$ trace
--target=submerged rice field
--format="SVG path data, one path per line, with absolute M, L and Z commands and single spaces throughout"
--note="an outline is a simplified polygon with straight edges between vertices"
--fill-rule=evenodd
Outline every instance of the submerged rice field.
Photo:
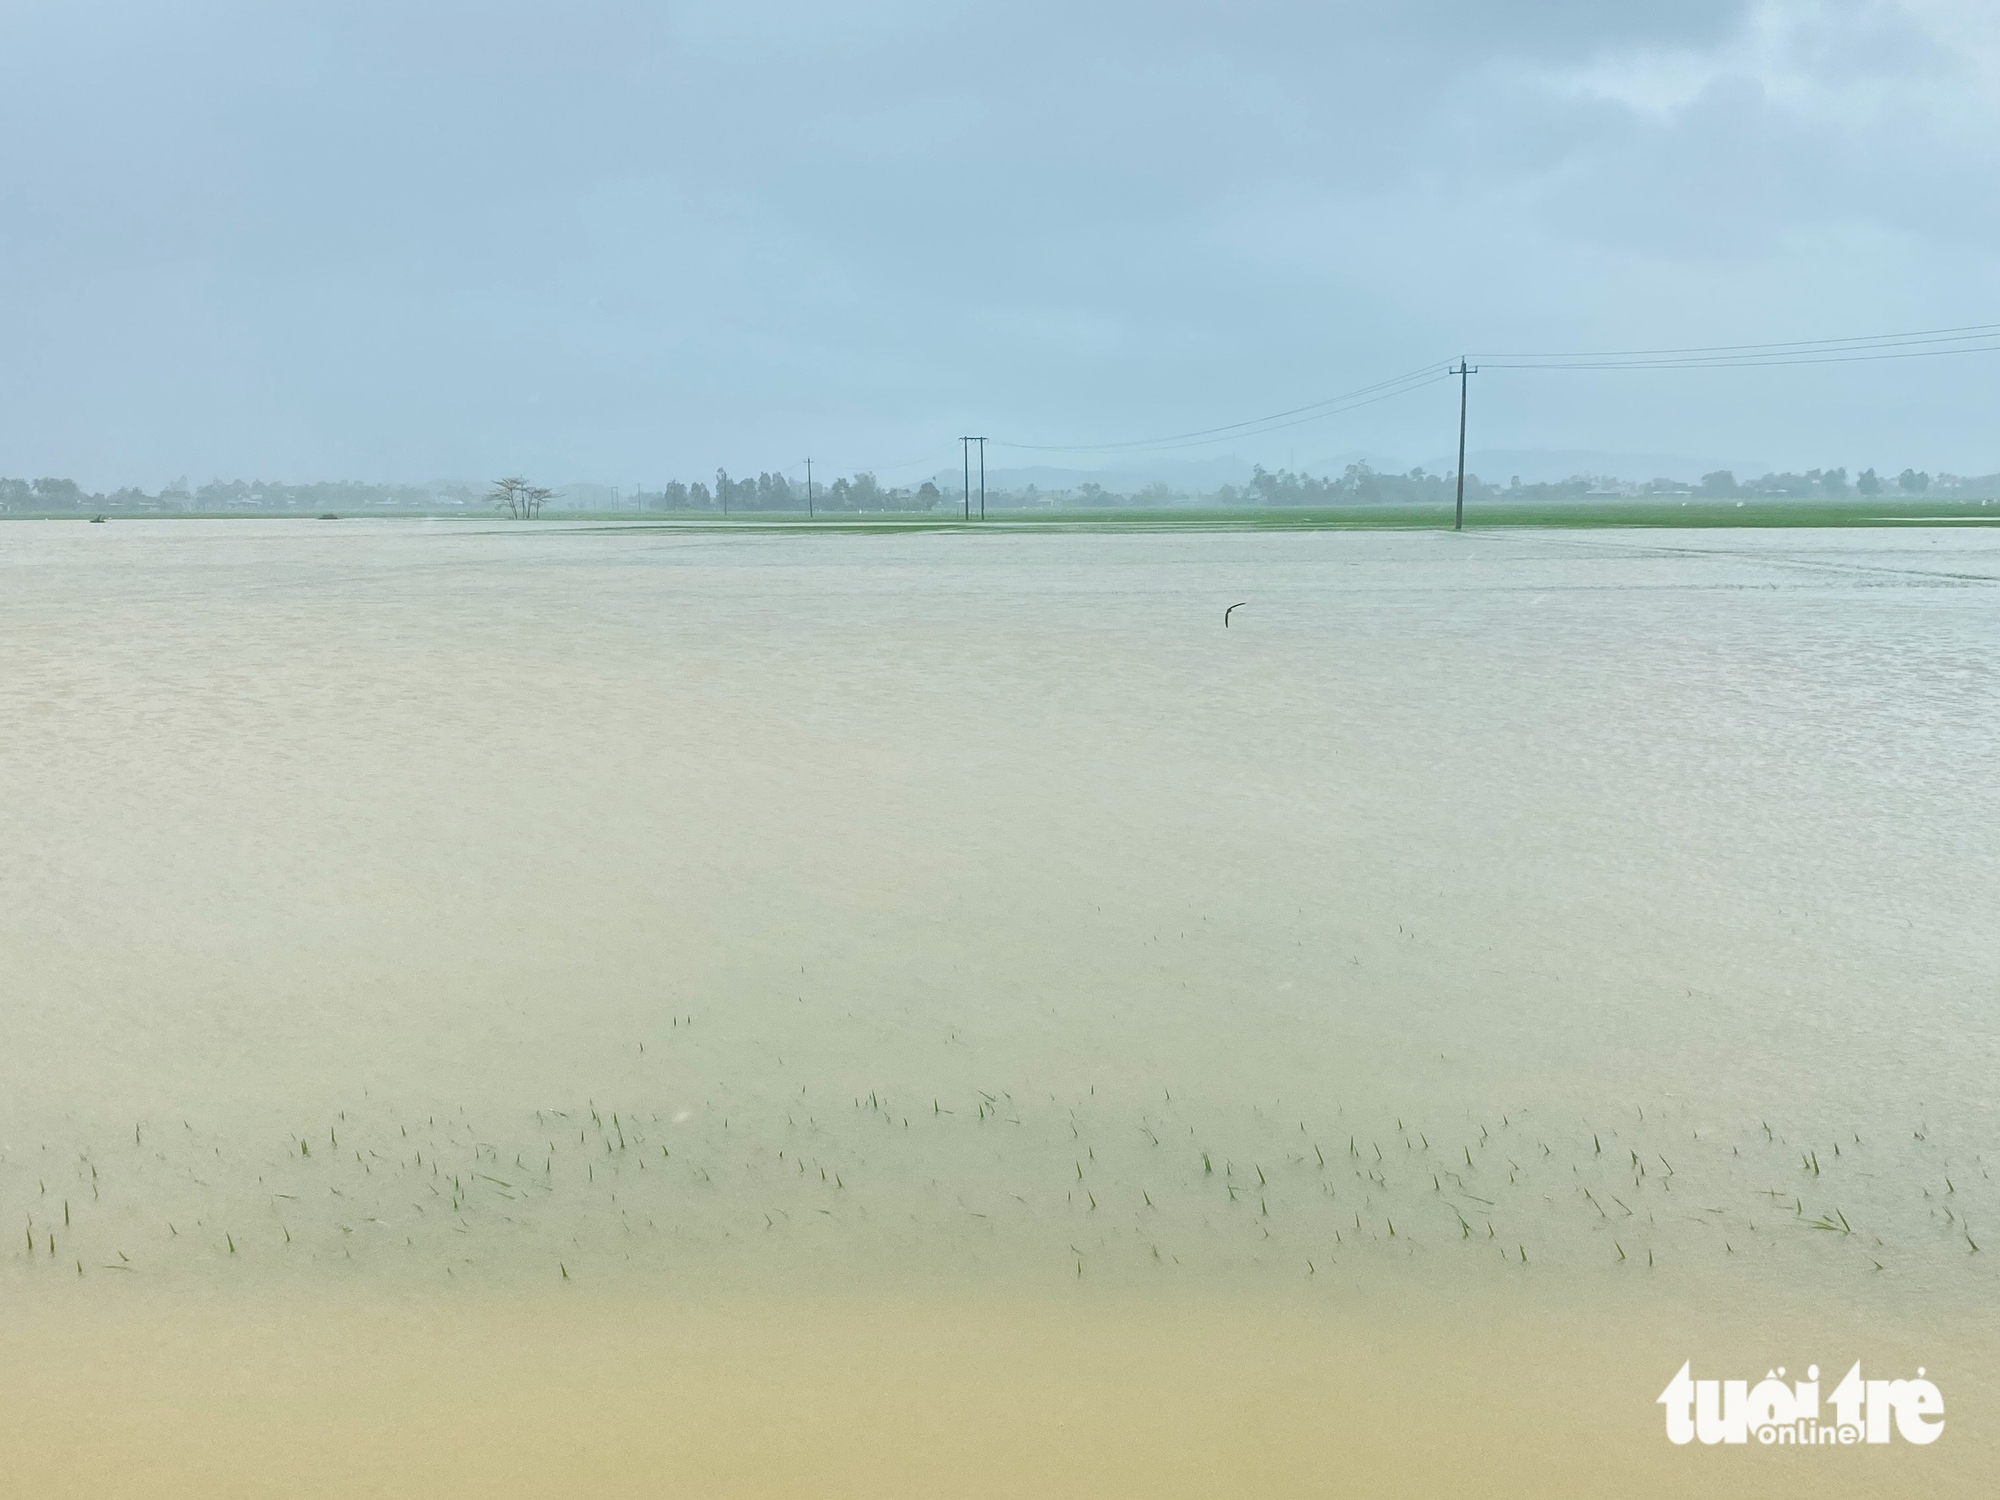
M 917 530 L 893 534 L 539 525 L 124 522 L 0 527 L 0 1017 L 0 1287 L 20 1334 L 0 1391 L 0 1460 L 37 1494 L 540 1494 L 580 1479 L 601 1493 L 1325 1494 L 1353 1482 L 1413 1493 L 1974 1493 L 1995 1454 L 1996 815 L 1992 777 L 2000 548 L 1980 526 L 1703 531 Z M 1830 1456 L 1672 1448 L 1653 1398 L 1686 1359 L 1754 1379 L 1770 1364 L 1926 1364 L 1946 1390 L 1951 1431 L 1934 1447 Z

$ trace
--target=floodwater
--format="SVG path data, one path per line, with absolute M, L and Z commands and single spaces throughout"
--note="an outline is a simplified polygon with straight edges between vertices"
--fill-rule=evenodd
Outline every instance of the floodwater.
M 1972 1494 L 2000 1456 L 1998 1098 L 2000 536 L 1992 531 L 785 535 L 464 523 L 180 522 L 0 525 L 0 1474 L 36 1496 L 468 1495 Z M 1669 1445 L 1655 1398 L 1685 1359 L 1700 1377 L 1758 1380 L 1780 1364 L 1938 1382 L 1947 1424 L 1937 1443 L 1824 1450 Z

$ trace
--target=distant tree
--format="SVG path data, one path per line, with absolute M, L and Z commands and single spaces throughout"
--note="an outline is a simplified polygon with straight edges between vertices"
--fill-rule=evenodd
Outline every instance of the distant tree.
M 81 489 L 74 480 L 63 478 L 39 478 L 34 480 L 31 487 L 35 506 L 40 509 L 75 509 L 81 504 L 83 497 Z
M 1822 476 L 1820 471 L 1814 470 L 1802 475 L 1790 472 L 1768 473 L 1751 486 L 1746 487 L 1746 492 L 1791 497 L 1800 497 L 1810 495 L 1818 490 Z
M 729 513 L 760 508 L 761 503 L 759 480 L 752 478 L 734 479 L 723 468 L 716 472 L 715 491 L 716 501 L 724 511 Z
M 934 482 L 926 479 L 917 491 L 916 498 L 917 508 L 928 510 L 936 508 L 943 496 Z
M 552 497 L 553 491 L 531 485 L 523 478 L 516 476 L 494 481 L 489 497 L 497 509 L 503 509 L 516 520 L 532 519 L 538 516 L 545 502 Z
M 1862 471 L 1857 477 L 1855 488 L 1861 496 L 1874 496 L 1880 494 L 1882 489 L 1882 482 L 1875 470 L 1871 467 Z
M 1898 476 L 1898 485 L 1906 494 L 1920 494 L 1928 489 L 1931 476 L 1925 472 L 1907 468 Z
M 1820 474 L 1820 484 L 1824 492 L 1830 496 L 1844 496 L 1849 493 L 1848 473 L 1843 467 L 1825 471 Z
M 757 476 L 754 498 L 749 502 L 761 510 L 790 510 L 792 506 L 792 482 L 783 475 L 765 473 Z M 751 482 L 746 479 L 744 483 L 747 487 Z M 802 499 L 799 504 L 802 508 L 805 503 Z
M 1738 485 L 1733 472 L 1725 470 L 1717 470 L 1702 476 L 1700 483 L 1702 494 L 1714 496 L 1732 496 L 1737 493 Z
M 218 480 L 212 480 L 195 491 L 195 500 L 197 508 L 204 511 L 247 508 L 250 502 L 250 487 L 240 480 L 226 482 Z

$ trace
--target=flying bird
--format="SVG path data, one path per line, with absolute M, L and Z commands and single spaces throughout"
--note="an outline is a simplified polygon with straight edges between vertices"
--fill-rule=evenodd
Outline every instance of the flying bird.
M 1229 617 L 1233 610 L 1242 606 L 1248 601 L 1239 601 L 1238 603 L 1230 605 L 1225 609 L 1224 618 L 1225 629 L 1229 627 Z

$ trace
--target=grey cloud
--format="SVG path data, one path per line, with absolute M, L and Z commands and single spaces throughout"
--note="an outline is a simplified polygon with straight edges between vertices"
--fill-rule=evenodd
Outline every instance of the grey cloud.
M 371 4 L 300 10 L 244 3 L 178 7 L 16 5 L 0 17 L 0 43 L 30 63 L 0 109 L 0 267 L 19 290 L 0 331 L 28 362 L 0 380 L 0 467 L 120 482 L 182 472 L 417 476 L 528 463 L 613 479 L 785 461 L 808 445 L 869 460 L 979 423 L 1063 441 L 1139 435 L 1286 406 L 1458 348 L 1839 333 L 1983 315 L 1990 160 L 1982 66 L 1897 5 L 1595 4 L 1015 4 Z M 1607 385 L 1549 404 L 1495 385 L 1487 401 L 1505 446 L 1714 447 L 1808 457 L 1854 436 L 1853 413 L 1769 408 L 1796 436 L 1749 434 L 1741 390 L 1641 403 Z M 1977 461 L 1951 398 L 1871 419 L 1928 464 Z M 1324 447 L 1429 450 L 1432 415 L 1418 402 L 1327 431 Z M 1593 68 L 1705 69 L 1690 98 L 1653 108 L 1592 86 Z M 1778 62 L 1758 50 L 1775 17 L 1793 20 Z

